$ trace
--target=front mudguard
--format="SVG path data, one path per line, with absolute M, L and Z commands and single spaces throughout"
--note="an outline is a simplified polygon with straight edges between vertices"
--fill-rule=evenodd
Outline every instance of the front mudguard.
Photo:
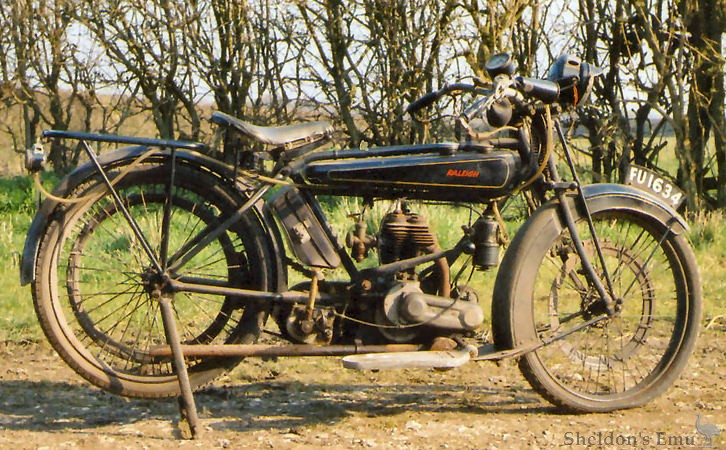
M 21 285 L 30 284 L 35 278 L 35 267 L 41 240 L 54 214 L 62 203 L 51 198 L 46 198 L 36 213 L 28 230 L 21 259 L 20 270 Z M 253 207 L 257 217 L 268 232 L 265 236 L 270 255 L 274 255 L 273 267 L 275 271 L 274 285 L 280 292 L 286 290 L 287 278 L 283 240 L 272 216 L 263 200 Z M 241 179 L 234 177 L 234 169 L 225 163 L 193 151 L 177 149 L 175 153 L 177 164 L 183 164 L 201 171 L 214 174 L 221 183 L 236 184 L 242 190 L 249 186 Z M 56 197 L 64 198 L 85 182 L 99 173 L 91 162 L 80 166 L 61 180 L 52 193 Z M 120 149 L 100 155 L 98 159 L 102 167 L 106 170 L 127 165 L 151 149 L 145 146 L 135 146 Z M 160 150 L 146 158 L 146 161 L 162 161 L 170 157 L 170 150 Z
M 524 260 L 537 242 L 549 242 L 561 233 L 567 226 L 561 216 L 559 200 L 553 199 L 536 210 L 521 227 L 508 247 L 498 270 L 493 292 L 491 324 L 495 346 L 501 350 L 511 349 L 522 342 L 513 342 L 510 330 L 514 327 L 515 315 L 512 308 L 513 296 L 521 276 L 533 276 L 521 269 L 520 262 Z M 656 197 L 630 186 L 615 184 L 595 184 L 582 187 L 589 212 L 594 214 L 604 210 L 618 210 L 647 215 L 678 236 L 688 230 L 688 226 L 682 217 L 668 205 Z M 576 217 L 583 217 L 585 213 L 581 202 L 573 194 L 567 198 L 568 206 Z
M 594 211 L 612 207 L 629 210 L 642 211 L 648 213 L 660 221 L 664 226 L 671 227 L 671 232 L 678 235 L 688 231 L 689 227 L 680 214 L 665 202 L 651 194 L 628 185 L 614 184 L 593 184 L 582 187 L 589 208 L 591 203 L 598 208 Z

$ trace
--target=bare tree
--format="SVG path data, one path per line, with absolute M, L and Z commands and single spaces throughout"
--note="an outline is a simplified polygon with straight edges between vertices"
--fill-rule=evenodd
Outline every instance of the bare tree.
M 368 134 L 373 144 L 399 144 L 423 138 L 423 129 L 412 125 L 403 114 L 408 103 L 421 96 L 424 92 L 433 90 L 444 84 L 449 73 L 445 47 L 452 38 L 451 24 L 457 5 L 454 1 L 430 3 L 425 7 L 415 0 L 392 2 L 384 0 L 369 0 L 362 3 L 364 14 L 360 16 L 364 19 L 366 52 L 362 52 L 369 64 L 353 66 L 357 78 L 366 80 L 365 87 L 361 89 L 362 98 L 360 110 L 368 123 Z
M 26 0 L 21 0 L 16 2 L 4 2 L 0 8 L 3 27 L 6 31 L 6 46 L 3 52 L 5 74 L 7 78 L 6 92 L 8 104 L 18 104 L 22 107 L 23 131 L 22 148 L 26 148 L 34 143 L 36 136 L 36 130 L 40 121 L 40 107 L 34 99 L 35 89 L 30 62 L 32 55 L 32 30 L 33 8 L 31 2 Z M 16 148 L 20 139 L 16 138 L 15 131 L 7 127 L 6 131 L 13 136 Z
M 37 107 L 41 96 L 47 97 L 48 108 L 36 108 L 44 121 L 53 129 L 68 129 L 74 113 L 73 105 L 78 95 L 78 85 L 74 76 L 74 67 L 70 60 L 72 51 L 66 38 L 66 34 L 71 23 L 71 17 L 69 13 L 73 6 L 70 2 L 62 0 L 46 0 L 33 3 L 32 25 L 36 36 L 31 45 L 31 57 L 28 62 L 37 79 L 37 86 L 35 90 L 35 103 Z M 70 157 L 64 142 L 52 141 L 48 157 L 55 170 L 64 171 L 75 165 L 77 161 Z
M 186 21 L 185 33 L 188 37 L 190 46 L 194 49 L 189 55 L 200 80 L 209 90 L 219 110 L 247 119 L 265 122 L 270 120 L 284 122 L 290 120 L 288 115 L 294 115 L 294 111 L 288 111 L 291 101 L 287 93 L 289 81 L 285 69 L 293 73 L 299 54 L 293 52 L 289 42 L 295 38 L 279 8 L 267 0 L 250 2 L 233 0 L 202 0 L 197 3 L 196 16 Z
M 0 4 L 0 111 L 5 115 L 11 113 L 12 108 L 18 104 L 18 100 L 16 80 L 16 67 L 17 59 L 15 58 L 14 43 L 13 3 L 4 2 Z M 23 146 L 18 142 L 19 138 L 17 131 L 16 123 L 10 120 L 0 120 L 2 128 L 2 132 L 7 134 L 12 141 L 12 148 L 16 151 Z
M 652 11 L 646 11 L 643 5 L 635 5 L 636 12 L 643 19 L 643 38 L 648 47 L 654 70 L 657 75 L 657 85 L 664 95 L 660 96 L 657 103 L 651 105 L 667 119 L 674 132 L 674 150 L 679 162 L 679 182 L 686 192 L 688 207 L 695 210 L 699 205 L 697 181 L 698 162 L 689 148 L 689 124 L 687 118 L 688 85 L 681 81 L 687 79 L 688 69 L 687 59 L 689 50 L 687 38 L 677 11 L 657 9 L 655 15 Z
M 356 95 L 357 87 L 363 85 L 364 80 L 356 80 L 354 66 L 362 61 L 355 60 L 352 52 L 355 17 L 346 8 L 346 4 L 339 0 L 319 0 L 314 2 L 304 2 L 300 1 L 296 3 L 300 18 L 310 39 L 310 45 L 299 46 L 299 52 L 305 54 L 304 65 L 308 78 L 320 90 L 320 94 L 325 100 L 320 102 L 322 107 L 326 108 L 341 121 L 345 127 L 351 146 L 358 146 L 363 140 L 363 132 L 356 121 L 355 114 Z
M 632 161 L 668 173 L 661 165 L 661 156 L 673 147 L 680 168 L 677 177 L 688 194 L 688 207 L 699 208 L 701 198 L 713 205 L 726 206 L 726 151 L 724 144 L 724 58 L 721 37 L 724 31 L 724 0 L 633 0 L 558 2 L 531 0 L 476 0 L 429 2 L 422 0 L 316 0 L 312 2 L 255 0 L 20 0 L 0 4 L 0 109 L 22 108 L 22 126 L 2 124 L 18 149 L 33 143 L 39 127 L 97 129 L 113 132 L 138 109 L 147 109 L 160 136 L 202 138 L 203 101 L 212 98 L 217 109 L 260 123 L 283 123 L 313 117 L 331 118 L 341 124 L 348 144 L 390 145 L 443 137 L 445 128 L 411 120 L 403 115 L 407 103 L 448 81 L 465 76 L 484 76 L 483 63 L 494 53 L 506 50 L 515 54 L 522 73 L 535 75 L 560 52 L 580 48 L 583 59 L 606 68 L 606 73 L 596 85 L 594 105 L 579 110 L 577 118 L 587 131 L 594 180 L 611 180 Z M 59 169 L 74 163 L 74 157 L 61 147 L 52 148 L 51 159 Z M 447 104 L 430 108 L 433 118 L 450 113 Z M 70 38 L 70 31 L 83 34 L 84 44 Z M 674 146 L 669 148 L 665 134 L 672 129 Z
M 177 131 L 177 115 L 179 108 L 183 108 L 190 124 L 189 137 L 196 138 L 200 132 L 200 121 L 196 108 L 196 86 L 186 57 L 195 50 L 187 46 L 182 32 L 190 6 L 188 2 L 173 0 L 146 1 L 142 0 L 79 0 L 84 6 L 77 11 L 77 20 L 91 32 L 104 49 L 106 54 L 117 70 L 119 84 L 129 83 L 138 86 L 138 92 L 144 97 L 158 132 L 162 138 L 174 138 Z
M 5 131 L 13 137 L 15 148 L 27 148 L 35 142 L 37 130 L 41 123 L 56 129 L 67 129 L 73 116 L 72 106 L 78 92 L 72 64 L 68 64 L 70 50 L 65 36 L 71 21 L 68 11 L 71 3 L 63 0 L 50 0 L 28 1 L 23 0 L 0 7 L 0 19 L 5 30 L 5 44 L 1 55 L 3 68 L 5 105 L 12 107 L 16 105 L 22 109 L 23 123 L 22 132 L 13 124 L 5 124 Z M 68 160 L 65 147 L 58 143 L 52 143 L 48 158 L 55 169 L 63 171 L 75 163 Z M 24 139 L 17 139 L 18 132 L 24 133 Z
M 512 50 L 517 46 L 521 48 L 520 37 L 530 45 L 538 40 L 539 35 L 535 27 L 539 27 L 539 17 L 538 2 L 534 0 L 465 0 L 459 4 L 468 12 L 472 26 L 475 32 L 470 41 L 471 48 L 467 58 L 472 69 L 478 76 L 485 77 L 484 65 L 491 55 L 506 50 Z M 532 69 L 535 56 L 536 49 L 530 47 L 528 54 L 514 54 L 523 70 Z M 526 14 L 530 15 L 532 25 L 528 26 L 521 23 Z M 519 26 L 519 34 L 514 34 Z
M 685 22 L 692 54 L 692 65 L 688 103 L 688 134 L 689 145 L 696 167 L 696 182 L 699 195 L 707 199 L 713 206 L 726 207 L 726 145 L 725 147 L 726 119 L 724 109 L 724 57 L 721 47 L 722 36 L 726 29 L 726 3 L 722 0 L 683 0 L 679 6 Z M 709 136 L 714 136 L 714 158 L 707 160 Z M 717 190 L 716 199 L 709 195 L 708 190 Z
M 630 55 L 625 44 L 624 24 L 626 21 L 625 0 L 617 0 L 613 2 L 598 2 L 591 0 L 581 0 L 578 5 L 579 9 L 577 13 L 580 24 L 576 33 L 582 49 L 582 58 L 590 63 L 607 67 L 603 82 L 598 82 L 595 88 L 596 96 L 595 106 L 582 108 L 579 115 L 580 122 L 588 131 L 589 149 L 591 157 L 593 179 L 597 181 L 612 181 L 614 170 L 619 166 L 618 161 L 622 159 L 622 155 L 629 155 L 631 150 L 630 127 L 627 105 L 623 97 L 623 87 L 626 81 L 622 66 L 626 64 Z M 626 163 L 620 166 L 622 174 L 630 158 L 626 157 Z M 609 46 L 603 41 L 609 41 Z
M 347 132 L 350 145 L 355 146 L 364 141 L 373 145 L 395 144 L 424 138 L 423 128 L 406 120 L 403 113 L 407 104 L 428 90 L 438 88 L 449 74 L 449 66 L 455 56 L 452 40 L 455 31 L 451 26 L 457 18 L 457 3 L 452 1 L 431 3 L 418 0 L 403 0 L 393 1 L 367 0 L 344 2 L 332 0 L 317 2 L 313 4 L 298 2 L 299 17 L 305 25 L 312 45 L 300 48 L 306 55 L 305 72 L 323 99 L 321 103 L 332 106 Z
M 648 166 L 676 179 L 688 193 L 689 209 L 700 208 L 700 199 L 709 199 L 708 188 L 718 186 L 713 161 L 705 157 L 710 131 L 717 137 L 724 125 L 711 127 L 723 118 L 723 78 L 723 57 L 715 35 L 719 40 L 724 24 L 715 2 L 659 0 L 645 2 L 636 0 L 617 0 L 613 2 L 596 2 L 592 0 L 581 0 L 569 9 L 576 20 L 574 36 L 585 60 L 606 66 L 606 74 L 596 86 L 596 100 L 594 106 L 581 109 L 578 116 L 579 122 L 588 130 L 589 148 L 586 152 L 591 156 L 594 180 L 611 180 L 617 167 L 622 178 L 630 161 Z M 663 155 L 672 148 L 678 161 L 678 174 L 670 174 L 662 165 Z M 712 178 L 704 176 L 710 170 Z M 716 137 L 716 148 L 720 145 Z

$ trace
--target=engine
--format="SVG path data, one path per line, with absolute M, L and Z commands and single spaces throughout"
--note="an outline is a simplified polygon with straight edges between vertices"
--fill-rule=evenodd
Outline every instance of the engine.
M 383 325 L 379 330 L 388 340 L 401 343 L 412 341 L 418 338 L 425 328 L 433 328 L 448 332 L 467 332 L 475 330 L 480 326 L 484 319 L 483 311 L 477 302 L 468 301 L 463 298 L 447 298 L 439 296 L 426 294 L 421 291 L 418 282 L 399 282 L 391 288 L 385 297 L 377 315 L 377 320 L 379 324 Z
M 468 301 L 460 292 L 451 299 L 450 274 L 446 258 L 442 257 L 433 262 L 432 270 L 424 270 L 418 273 L 419 268 L 400 271 L 383 286 L 379 286 L 384 292 L 375 314 L 375 322 L 381 325 L 378 330 L 388 341 L 404 343 L 416 340 L 427 329 L 438 329 L 445 334 L 453 332 L 468 332 L 478 328 L 483 320 L 483 312 L 477 302 Z M 365 226 L 362 221 L 357 222 L 354 232 L 349 233 L 346 240 L 354 258 L 362 261 L 370 248 L 377 248 L 380 264 L 387 264 L 441 251 L 438 244 L 425 218 L 421 215 L 396 209 L 383 217 L 377 237 L 365 234 Z

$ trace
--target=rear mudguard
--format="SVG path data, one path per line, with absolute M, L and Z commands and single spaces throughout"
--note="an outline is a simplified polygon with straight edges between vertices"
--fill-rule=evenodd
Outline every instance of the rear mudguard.
M 520 262 L 524 260 L 530 250 L 528 242 L 533 243 L 532 239 L 551 239 L 560 234 L 566 225 L 559 212 L 560 206 L 558 200 L 552 200 L 536 210 L 522 226 L 509 246 L 499 267 L 493 293 L 491 322 L 495 346 L 501 350 L 514 348 L 517 343 L 511 341 L 511 333 L 509 333 L 515 319 L 510 306 L 514 299 L 510 298 L 518 281 L 517 274 Z M 678 235 L 687 231 L 688 227 L 683 218 L 674 210 L 654 196 L 630 186 L 615 184 L 595 184 L 582 187 L 590 213 L 595 213 L 608 209 L 622 210 L 650 216 L 665 227 L 670 227 L 672 233 Z M 575 217 L 584 217 L 584 212 L 580 203 L 573 196 L 569 196 L 568 201 Z
M 27 233 L 20 266 L 20 279 L 22 286 L 32 282 L 35 277 L 35 267 L 40 241 L 53 214 L 61 203 L 47 197 L 36 213 Z M 258 218 L 268 232 L 266 238 L 270 253 L 276 260 L 272 265 L 275 271 L 275 283 L 279 293 L 287 289 L 287 276 L 285 263 L 284 246 L 280 232 L 268 208 L 260 201 L 254 208 Z M 232 167 L 220 161 L 192 151 L 176 149 L 176 159 L 178 164 L 183 164 L 214 175 L 223 183 L 236 183 L 241 188 L 245 187 L 244 180 L 235 179 Z M 96 168 L 90 162 L 80 166 L 62 179 L 53 192 L 56 197 L 65 197 L 82 183 L 97 174 Z M 105 169 L 126 165 L 149 150 L 147 146 L 135 146 L 120 149 L 98 156 L 99 162 Z M 160 150 L 146 159 L 146 161 L 160 161 L 169 157 L 171 153 L 167 150 Z

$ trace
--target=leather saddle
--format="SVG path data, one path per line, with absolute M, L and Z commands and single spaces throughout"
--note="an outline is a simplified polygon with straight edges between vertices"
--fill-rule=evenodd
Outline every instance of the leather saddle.
M 213 112 L 211 118 L 212 122 L 221 126 L 230 128 L 244 135 L 270 146 L 291 148 L 300 146 L 328 138 L 334 132 L 329 123 L 324 121 L 303 123 L 292 125 L 267 127 L 257 126 L 241 120 L 227 114 L 220 112 Z

